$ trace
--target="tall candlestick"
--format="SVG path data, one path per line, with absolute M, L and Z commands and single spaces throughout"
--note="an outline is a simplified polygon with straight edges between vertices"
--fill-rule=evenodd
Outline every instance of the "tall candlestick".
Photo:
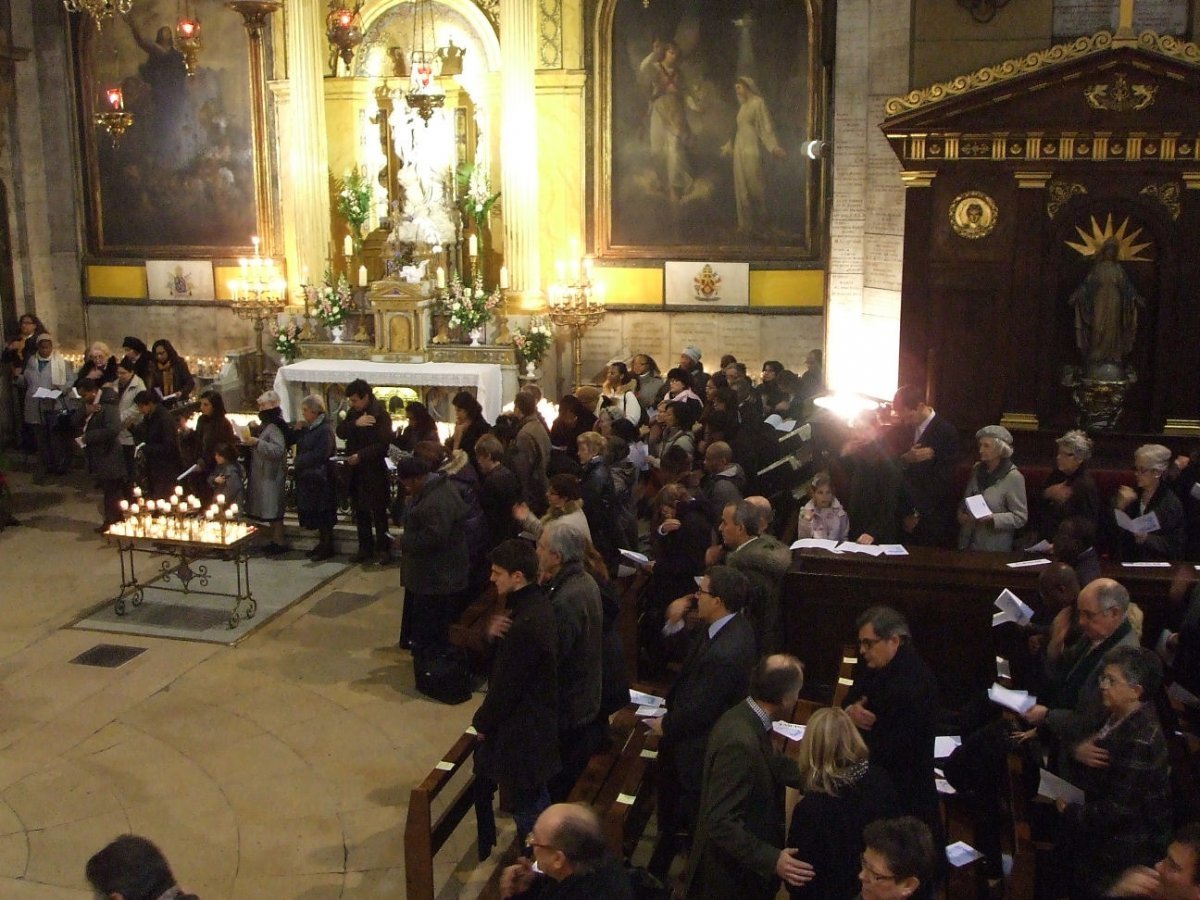
M 436 284 L 438 289 L 446 289 L 446 273 L 443 267 L 439 266 L 436 271 Z
M 368 283 L 368 272 L 365 265 L 360 265 L 358 272 L 358 283 L 359 287 L 367 287 Z
M 470 257 L 474 258 L 478 256 L 478 237 L 474 234 L 470 234 L 468 241 L 468 252 Z
M 344 237 L 343 244 L 343 255 L 348 258 L 353 257 L 353 238 L 348 234 Z
M 505 290 L 509 289 L 509 274 L 506 266 L 501 266 L 499 273 L 499 287 L 501 290 Z

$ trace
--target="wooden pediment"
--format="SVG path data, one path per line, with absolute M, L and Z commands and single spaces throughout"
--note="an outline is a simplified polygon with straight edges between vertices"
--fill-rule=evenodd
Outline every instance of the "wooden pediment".
M 1200 145 L 1200 46 L 1147 31 L 1135 38 L 1116 39 L 1111 32 L 1100 33 L 1003 63 L 887 101 L 882 129 L 905 170 L 936 171 L 944 161 L 1000 162 L 1022 167 L 1073 162 L 1135 162 L 1174 163 L 1183 168 L 1196 168 Z

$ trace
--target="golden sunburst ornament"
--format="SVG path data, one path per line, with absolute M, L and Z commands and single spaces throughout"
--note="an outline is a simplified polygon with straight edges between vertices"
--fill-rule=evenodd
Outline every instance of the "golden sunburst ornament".
M 1114 232 L 1113 216 L 1110 212 L 1102 229 L 1094 215 L 1091 219 L 1091 232 L 1089 233 L 1076 225 L 1076 229 L 1083 243 L 1067 241 L 1065 243 L 1085 257 L 1094 257 L 1108 240 L 1114 240 L 1118 246 L 1118 259 L 1125 261 L 1151 261 L 1148 257 L 1140 256 L 1142 251 L 1152 246 L 1151 242 L 1136 243 L 1143 230 L 1140 226 L 1129 233 L 1130 223 L 1128 216 Z

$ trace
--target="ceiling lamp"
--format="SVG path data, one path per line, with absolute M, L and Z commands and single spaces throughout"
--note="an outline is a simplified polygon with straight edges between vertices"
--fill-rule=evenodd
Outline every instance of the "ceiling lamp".
M 351 64 L 355 49 L 364 41 L 359 14 L 362 6 L 362 0 L 357 0 L 352 9 L 337 0 L 330 0 L 330 10 L 326 20 L 327 38 L 331 45 L 332 52 L 330 57 L 331 75 L 337 76 L 337 59 L 341 59 L 348 71 Z
M 190 0 L 184 0 L 183 8 L 180 13 L 175 30 L 175 45 L 179 52 L 183 55 L 186 72 L 189 77 L 195 75 L 198 59 L 198 51 L 202 48 L 201 35 L 201 24 L 197 17 L 192 13 Z
M 102 28 L 105 21 L 115 14 L 126 14 L 132 9 L 132 0 L 63 0 L 66 10 L 71 13 L 82 13 L 91 17 L 95 22 L 98 30 Z
M 414 0 L 413 23 L 413 35 L 410 53 L 410 87 L 405 96 L 409 107 L 415 110 L 427 126 L 434 110 L 443 106 L 445 101 L 445 93 L 438 80 L 441 59 L 436 49 L 432 0 Z

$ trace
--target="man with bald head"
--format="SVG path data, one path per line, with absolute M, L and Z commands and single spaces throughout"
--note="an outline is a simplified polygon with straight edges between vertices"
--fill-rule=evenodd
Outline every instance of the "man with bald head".
M 1138 638 L 1128 620 L 1130 598 L 1127 589 L 1113 579 L 1099 578 L 1088 584 L 1079 594 L 1075 607 L 1080 634 L 1063 651 L 1057 660 L 1047 659 L 1048 685 L 1039 702 L 1024 715 L 1035 726 L 1044 726 L 1058 742 L 1061 773 L 1070 780 L 1070 770 L 1077 765 L 1094 765 L 1100 752 L 1090 738 L 1105 722 L 1107 714 L 1102 702 L 1099 686 L 1103 657 L 1113 647 L 1125 645 L 1138 646 Z
M 735 504 L 742 500 L 746 484 L 746 477 L 742 467 L 733 461 L 733 451 L 729 444 L 723 441 L 715 441 L 706 448 L 703 465 L 704 473 L 699 483 L 699 493 L 705 500 L 713 515 L 718 515 L 728 504 Z
M 595 898 L 612 898 L 616 900 L 633 900 L 633 892 L 621 861 L 608 854 L 601 824 L 595 812 L 587 805 L 576 803 L 560 803 L 549 806 L 538 818 L 525 841 L 533 857 L 521 857 L 517 863 L 506 868 L 501 879 L 501 897 L 550 898 L 557 900 L 591 900 Z

